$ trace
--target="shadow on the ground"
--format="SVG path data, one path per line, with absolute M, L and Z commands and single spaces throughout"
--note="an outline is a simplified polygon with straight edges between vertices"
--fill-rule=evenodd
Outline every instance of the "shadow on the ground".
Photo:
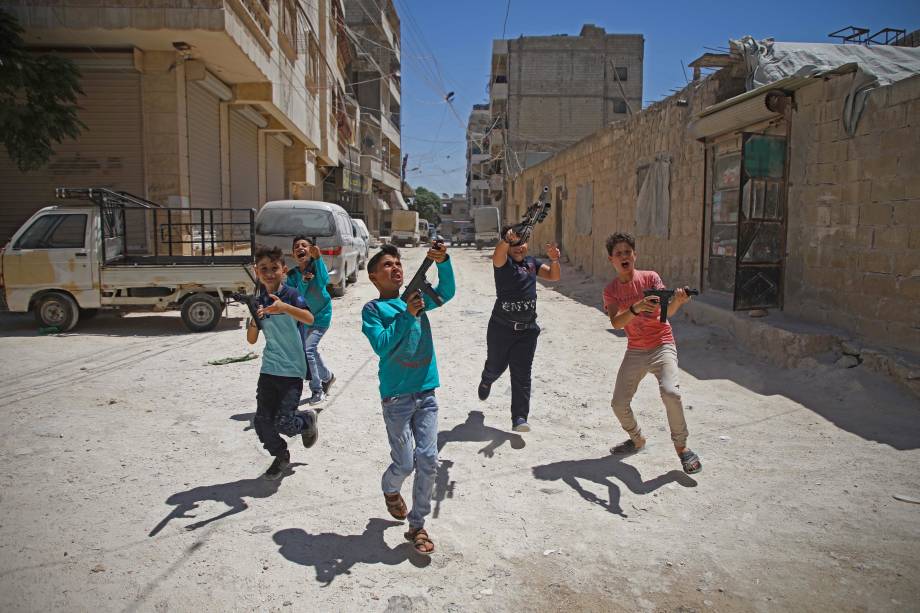
M 439 454 L 448 442 L 484 442 L 488 444 L 477 452 L 488 458 L 493 457 L 496 450 L 507 441 L 512 449 L 522 449 L 525 445 L 525 441 L 519 434 L 506 432 L 484 424 L 484 414 L 480 411 L 470 411 L 465 422 L 455 426 L 450 430 L 438 432 L 438 448 Z M 440 511 L 441 503 L 446 499 L 453 498 L 455 482 L 450 479 L 450 470 L 453 466 L 453 461 L 446 459 L 440 459 L 436 475 L 435 484 L 433 517 L 438 518 Z
M 430 558 L 415 554 L 409 542 L 402 543 L 393 549 L 388 546 L 383 537 L 385 530 L 391 527 L 402 526 L 402 522 L 373 518 L 368 521 L 363 533 L 356 535 L 342 535 L 334 533 L 310 534 L 299 528 L 292 528 L 280 530 L 273 535 L 273 540 L 279 547 L 279 553 L 288 560 L 301 565 L 314 567 L 317 581 L 328 587 L 339 574 L 350 574 L 351 568 L 357 564 L 380 564 L 395 566 L 407 561 L 419 568 L 426 567 L 430 562 Z
M 610 478 L 615 478 L 621 482 L 634 494 L 646 495 L 669 483 L 675 482 L 685 487 L 694 487 L 698 484 L 693 478 L 678 470 L 673 470 L 645 482 L 636 468 L 623 462 L 612 454 L 595 459 L 563 461 L 533 467 L 532 471 L 535 478 L 546 481 L 562 481 L 568 485 L 587 501 L 600 506 L 611 513 L 627 517 L 620 505 L 620 489 Z M 608 500 L 604 500 L 581 486 L 580 480 L 588 481 L 608 488 Z
M 282 479 L 270 480 L 259 477 L 212 485 L 197 487 L 171 495 L 166 501 L 166 505 L 172 505 L 176 507 L 147 535 L 151 537 L 159 533 L 172 519 L 195 518 L 190 512 L 197 508 L 202 501 L 223 502 L 229 509 L 215 516 L 194 522 L 184 528 L 189 531 L 198 529 L 213 522 L 244 511 L 249 507 L 244 498 L 268 498 L 277 492 L 283 479 L 294 474 L 293 468 L 305 465 L 301 463 L 291 463 L 285 468 Z
M 145 313 L 126 316 L 103 312 L 89 319 L 81 318 L 73 330 L 54 336 L 78 336 L 82 335 L 128 337 L 141 337 L 174 336 L 192 334 L 185 326 L 180 318 L 174 314 Z M 38 336 L 39 325 L 31 314 L 15 313 L 0 314 L 0 337 L 29 337 Z M 241 329 L 242 318 L 235 316 L 224 316 L 213 331 Z
M 747 351 L 732 336 L 687 322 L 678 317 L 674 323 L 681 369 L 700 380 L 729 380 L 760 396 L 783 396 L 812 411 L 844 430 L 866 439 L 889 445 L 898 450 L 920 449 L 920 422 L 918 418 L 916 397 L 884 376 L 858 368 L 840 370 L 831 367 L 834 357 L 820 370 L 785 369 L 773 365 Z M 543 285 L 569 298 L 603 312 L 602 293 L 605 282 L 591 278 L 570 267 L 564 267 L 562 281 Z M 709 303 L 720 305 L 730 304 L 717 298 L 703 297 Z M 798 326 L 809 327 L 804 322 L 795 322 Z M 698 406 L 691 397 L 684 400 Z M 607 330 L 619 337 L 617 331 Z
M 247 425 L 243 431 L 248 431 L 253 430 L 253 420 L 256 412 L 251 412 L 249 413 L 241 413 L 230 416 L 230 419 L 236 421 L 241 422 L 245 422 Z

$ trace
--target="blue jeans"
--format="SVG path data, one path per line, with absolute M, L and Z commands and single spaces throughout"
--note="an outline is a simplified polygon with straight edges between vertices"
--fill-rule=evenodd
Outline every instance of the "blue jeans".
M 308 368 L 311 377 L 309 385 L 312 392 L 318 392 L 322 390 L 322 382 L 328 380 L 331 376 L 331 374 L 325 365 L 318 351 L 318 345 L 324 334 L 325 334 L 329 328 L 305 327 L 302 334 L 305 356 L 308 364 Z
M 382 489 L 385 494 L 400 492 L 403 483 L 415 468 L 412 506 L 408 516 L 409 526 L 415 528 L 421 528 L 431 509 L 431 499 L 437 468 L 437 426 L 438 407 L 434 391 L 414 393 L 382 399 L 383 415 L 390 445 L 392 463 L 382 476 Z

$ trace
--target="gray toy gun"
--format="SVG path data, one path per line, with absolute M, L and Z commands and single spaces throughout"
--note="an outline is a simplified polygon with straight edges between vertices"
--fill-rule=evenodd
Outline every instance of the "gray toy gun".
M 518 240 L 512 245 L 515 246 L 527 242 L 534 227 L 537 223 L 541 223 L 546 217 L 550 208 L 550 203 L 546 200 L 549 192 L 549 186 L 544 186 L 541 194 L 539 198 L 536 202 L 529 206 L 522 221 L 511 228 L 518 237 Z
M 401 298 L 404 302 L 408 302 L 409 297 L 417 292 L 421 292 L 428 296 L 436 305 L 441 306 L 444 302 L 443 298 L 436 292 L 430 283 L 426 280 L 426 274 L 433 261 L 426 256 L 422 263 L 402 294 Z M 443 240 L 435 240 L 434 244 L 439 247 L 443 244 Z

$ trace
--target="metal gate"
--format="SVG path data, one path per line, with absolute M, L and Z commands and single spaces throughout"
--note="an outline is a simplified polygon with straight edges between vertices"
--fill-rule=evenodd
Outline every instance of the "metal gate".
M 783 308 L 783 281 L 786 234 L 786 193 L 787 141 L 786 137 L 744 133 L 742 137 L 742 145 L 736 263 L 733 310 L 748 310 L 760 308 Z

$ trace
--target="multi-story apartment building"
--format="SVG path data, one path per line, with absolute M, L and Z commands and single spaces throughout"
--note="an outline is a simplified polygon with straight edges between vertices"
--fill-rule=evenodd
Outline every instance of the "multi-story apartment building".
M 491 125 L 491 120 L 489 104 L 474 104 L 469 118 L 466 137 L 467 141 L 467 169 L 466 176 L 467 198 L 471 208 L 492 204 L 489 192 L 489 176 L 491 168 L 491 158 L 486 139 L 486 135 Z
M 352 62 L 350 73 L 352 88 L 360 110 L 360 141 L 361 173 L 370 179 L 370 190 L 357 214 L 365 217 L 368 227 L 374 232 L 387 233 L 388 211 L 393 207 L 408 209 L 402 191 L 401 120 L 400 21 L 392 0 L 345 0 L 345 20 L 355 48 L 355 57 Z
M 317 182 L 317 166 L 336 166 L 341 156 L 339 141 L 345 86 L 339 55 L 341 0 L 188 0 L 178 3 L 167 0 L 122 0 L 116 3 L 89 3 L 78 0 L 0 0 L 0 7 L 14 14 L 23 27 L 27 44 L 74 59 L 82 74 L 79 117 L 86 126 L 79 138 L 58 145 L 50 164 L 38 171 L 23 173 L 0 151 L 0 242 L 4 241 L 23 220 L 52 198 L 55 186 L 103 186 L 131 192 L 161 204 L 176 207 L 258 208 L 267 200 L 289 197 L 310 197 Z
M 624 119 L 641 109 L 644 48 L 644 37 L 639 34 L 607 34 L 603 28 L 587 23 L 577 37 L 562 35 L 527 37 L 493 41 L 490 87 L 491 129 L 486 136 L 493 161 L 490 168 L 489 187 L 492 203 L 501 206 L 506 174 L 514 175 L 612 122 Z
M 442 221 L 471 221 L 471 211 L 470 202 L 467 198 L 466 194 L 456 193 L 452 195 L 443 192 L 441 199 L 441 212 L 440 216 Z

